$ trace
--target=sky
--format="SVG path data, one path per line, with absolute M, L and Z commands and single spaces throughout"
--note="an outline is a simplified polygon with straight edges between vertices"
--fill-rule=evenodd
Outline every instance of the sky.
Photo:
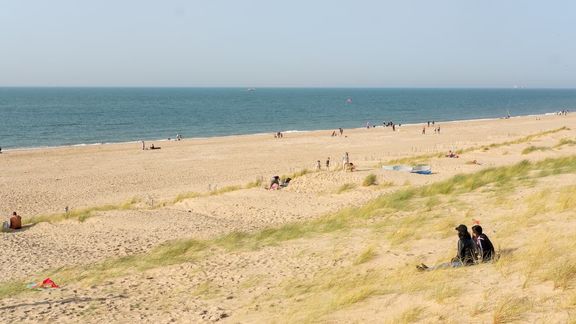
M 0 86 L 120 86 L 241 87 L 491 87 L 576 88 L 576 1 L 498 0 L 382 0 L 378 1 L 300 0 L 281 1 L 267 0 L 188 0 L 114 0 L 83 1 L 73 0 L 0 0 Z

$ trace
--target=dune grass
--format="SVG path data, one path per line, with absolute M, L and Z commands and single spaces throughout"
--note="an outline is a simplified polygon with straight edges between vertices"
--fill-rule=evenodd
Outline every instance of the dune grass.
M 421 306 L 413 306 L 404 311 L 395 321 L 394 319 L 394 323 L 397 323 L 408 324 L 416 322 L 420 319 L 423 314 L 425 310 L 425 308 Z
M 523 149 L 521 153 L 524 155 L 529 154 L 533 152 L 540 151 L 547 151 L 552 149 L 550 147 L 538 146 L 530 146 L 524 149 Z
M 136 204 L 140 202 L 140 200 L 136 198 L 132 198 L 132 199 L 120 204 L 114 205 L 112 204 L 69 211 L 68 213 L 64 213 L 34 216 L 29 218 L 24 219 L 24 224 L 36 224 L 42 222 L 47 222 L 51 223 L 58 222 L 70 219 L 75 220 L 82 222 L 99 212 L 103 212 L 117 210 L 126 210 L 134 208 Z
M 501 142 L 478 146 L 474 146 L 465 149 L 461 149 L 454 151 L 458 154 L 462 154 L 477 151 L 486 151 L 491 149 L 514 145 L 526 143 L 541 137 L 571 129 L 567 127 L 562 127 L 556 129 L 540 132 L 528 135 L 515 140 Z M 377 164 L 379 168 L 384 165 L 401 164 L 414 164 L 426 162 L 433 158 L 443 158 L 446 152 L 440 153 L 432 153 L 415 156 L 395 159 Z
M 352 183 L 345 183 L 338 188 L 336 192 L 337 194 L 341 194 L 342 193 L 353 189 L 356 188 L 356 184 Z
M 571 146 L 576 145 L 576 139 L 567 138 L 563 138 L 553 147 L 556 148 L 560 148 L 563 146 L 567 146 L 565 145 Z
M 493 318 L 493 324 L 501 324 L 515 322 L 523 319 L 524 313 L 531 308 L 531 301 L 527 298 L 521 298 L 514 296 L 510 295 L 504 297 L 500 299 L 494 311 Z
M 361 207 L 344 209 L 336 213 L 305 222 L 288 224 L 251 233 L 235 232 L 210 240 L 182 240 L 165 243 L 146 254 L 136 255 L 106 261 L 87 266 L 80 266 L 55 270 L 46 274 L 65 284 L 76 282 L 97 282 L 102 279 L 169 265 L 192 261 L 201 256 L 204 252 L 217 250 L 232 251 L 252 250 L 277 245 L 286 241 L 370 225 L 380 227 L 390 244 L 401 244 L 418 238 L 419 232 L 414 231 L 436 220 L 433 215 L 426 212 L 426 204 L 437 206 L 442 203 L 444 196 L 469 193 L 483 187 L 497 186 L 515 181 L 556 174 L 576 172 L 576 156 L 548 159 L 533 163 L 526 161 L 510 166 L 486 169 L 469 175 L 457 175 L 447 180 L 416 188 L 403 189 L 382 196 Z M 426 273 L 414 278 L 409 270 L 402 269 L 393 275 L 384 277 L 378 272 L 348 277 L 349 273 L 327 273 L 319 282 L 297 283 L 299 292 L 316 289 L 323 294 L 327 290 L 336 290 L 331 305 L 345 305 L 379 294 L 394 292 L 410 292 L 425 289 L 429 290 L 441 284 L 443 277 L 437 273 Z M 558 288 L 570 287 L 574 280 L 574 263 L 557 256 L 562 256 L 563 251 L 576 251 L 576 242 L 567 238 L 556 237 L 552 240 L 534 240 L 535 247 L 528 246 L 522 255 L 512 255 L 501 262 L 500 267 L 506 266 L 505 262 L 517 262 L 529 278 L 535 278 L 539 281 L 552 280 Z M 431 293 L 431 298 L 440 301 L 462 293 L 457 286 Z M 0 283 L 0 294 L 11 295 L 21 292 L 18 285 Z M 356 265 L 366 263 L 375 257 L 375 251 L 368 249 L 356 259 Z M 499 320 L 507 318 L 504 307 L 498 316 Z M 556 204 L 561 208 L 573 208 L 569 197 L 569 205 Z M 570 187 L 565 191 L 568 198 L 575 189 Z M 347 271 L 356 273 L 353 267 Z M 550 257 L 541 257 L 545 252 Z
M 376 185 L 377 183 L 377 176 L 374 174 L 368 174 L 364 179 L 362 185 L 366 187 Z
M 376 258 L 377 254 L 374 247 L 372 246 L 371 246 L 367 248 L 355 259 L 354 264 L 355 265 L 366 263 Z

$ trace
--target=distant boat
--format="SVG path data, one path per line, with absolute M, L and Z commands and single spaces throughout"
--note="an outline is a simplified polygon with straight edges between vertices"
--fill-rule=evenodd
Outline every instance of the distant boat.
M 256 91 L 256 88 L 249 88 L 245 91 L 253 92 L 251 91 Z
M 352 103 L 352 99 L 350 98 L 349 97 L 346 101 L 346 103 L 351 104 Z

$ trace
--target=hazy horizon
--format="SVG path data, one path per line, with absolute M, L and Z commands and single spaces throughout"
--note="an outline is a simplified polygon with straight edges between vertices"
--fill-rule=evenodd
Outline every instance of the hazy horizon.
M 551 89 L 576 88 L 576 28 L 573 23 L 576 4 L 565 0 L 545 3 L 531 3 L 515 0 L 505 2 L 489 1 L 478 3 L 444 0 L 434 2 L 420 1 L 317 1 L 312 3 L 299 0 L 281 4 L 260 0 L 222 3 L 175 0 L 163 2 L 130 0 L 121 2 L 107 0 L 91 3 L 80 3 L 70 0 L 41 1 L 27 0 L 4 4 L 0 16 L 0 36 L 3 40 L 3 58 L 0 62 L 0 87 L 176 87 L 339 88 L 509 88 L 518 87 Z

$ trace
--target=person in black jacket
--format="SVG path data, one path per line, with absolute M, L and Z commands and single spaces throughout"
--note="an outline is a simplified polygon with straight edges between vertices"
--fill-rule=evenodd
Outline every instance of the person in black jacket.
M 482 262 L 487 262 L 493 260 L 495 256 L 495 252 L 494 247 L 492 243 L 485 233 L 483 235 L 483 228 L 479 225 L 475 225 L 472 227 L 473 237 L 474 241 L 476 245 L 478 254 L 478 259 Z
M 458 232 L 458 236 L 459 238 L 457 248 L 457 255 L 448 263 L 443 263 L 433 267 L 429 267 L 424 264 L 417 265 L 417 269 L 421 271 L 426 271 L 446 268 L 453 267 L 457 267 L 473 265 L 475 262 L 475 245 L 465 225 L 462 224 L 455 228 Z

